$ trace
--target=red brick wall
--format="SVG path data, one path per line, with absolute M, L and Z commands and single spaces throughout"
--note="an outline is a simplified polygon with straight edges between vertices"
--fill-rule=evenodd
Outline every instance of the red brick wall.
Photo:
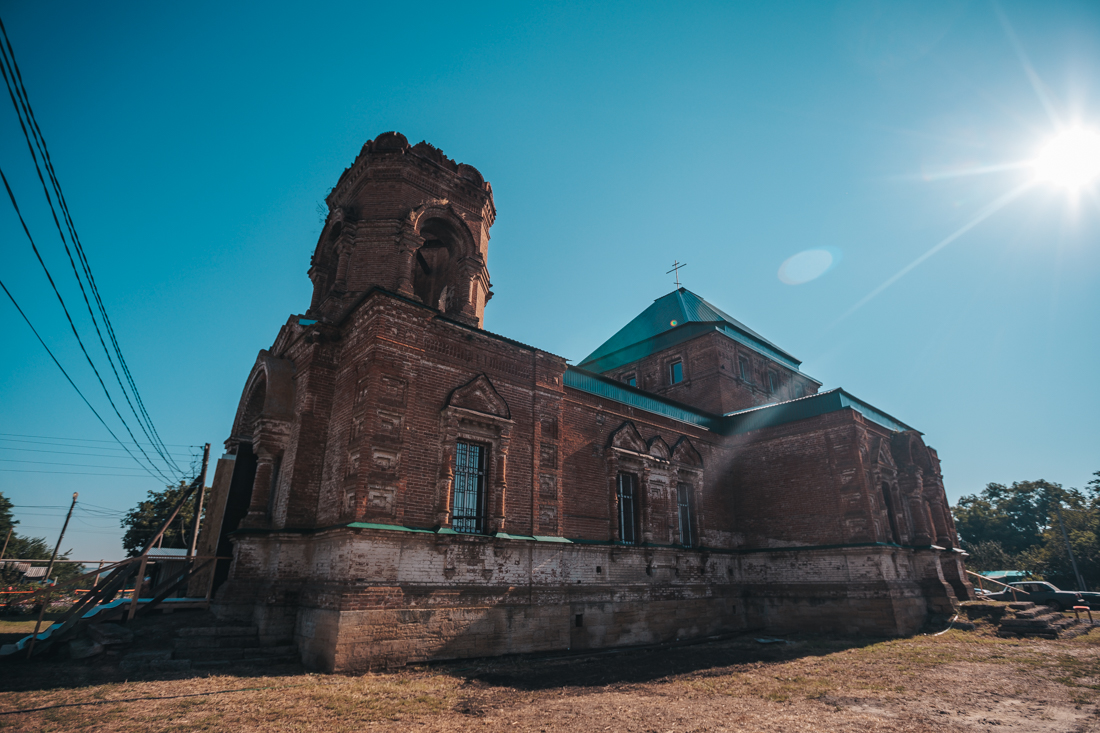
M 636 374 L 638 387 L 712 413 L 721 414 L 765 404 L 795 398 L 795 384 L 802 384 L 805 395 L 816 394 L 819 385 L 804 375 L 775 362 L 717 332 L 711 332 L 611 371 L 607 375 L 625 382 L 627 375 Z M 670 384 L 669 365 L 677 359 L 683 363 L 683 382 Z M 740 379 L 738 356 L 748 359 L 751 369 L 750 380 Z M 768 388 L 768 369 L 774 370 L 779 378 L 779 389 L 773 393 Z
M 850 409 L 732 437 L 729 441 L 731 453 L 727 478 L 730 498 L 738 527 L 749 547 L 776 547 L 788 544 L 821 545 L 878 541 L 872 521 L 864 468 L 859 454 L 859 433 L 862 429 L 858 414 Z
M 680 541 L 675 490 L 681 480 L 695 485 L 693 543 L 718 548 L 890 541 L 885 506 L 860 454 L 861 436 L 877 429 L 850 410 L 730 437 L 561 386 L 565 363 L 558 357 L 442 319 L 425 307 L 377 290 L 340 326 L 290 327 L 281 355 L 296 360 L 297 414 L 273 505 L 275 526 L 304 527 L 366 521 L 430 528 L 445 524 L 454 438 L 445 433 L 442 416 L 451 394 L 483 373 L 509 407 L 505 446 L 488 430 L 491 459 L 485 488 L 502 503 L 503 525 L 493 530 L 525 535 L 559 535 L 577 539 L 605 541 L 616 539 L 615 478 L 620 466 L 643 479 L 638 509 L 648 542 L 673 545 Z M 701 471 L 669 461 L 648 445 L 659 438 L 666 450 L 686 438 L 702 457 Z M 628 421 L 637 431 L 652 459 L 617 453 L 611 436 Z

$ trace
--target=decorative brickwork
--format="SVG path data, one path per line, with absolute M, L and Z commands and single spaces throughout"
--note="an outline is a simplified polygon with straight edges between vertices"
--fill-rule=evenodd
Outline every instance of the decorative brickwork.
M 473 167 L 455 163 L 427 143 L 412 146 L 397 132 L 369 141 L 328 197 L 330 212 L 309 269 L 315 292 L 308 312 L 290 318 L 250 373 L 215 480 L 201 546 L 234 550 L 233 564 L 216 571 L 218 613 L 246 618 L 271 639 L 293 635 L 307 664 L 326 670 L 361 669 L 415 660 L 650 642 L 744 628 L 821 629 L 882 634 L 913 633 L 928 615 L 970 596 L 935 454 L 918 433 L 842 391 L 820 392 L 789 358 L 781 364 L 718 333 L 701 333 L 602 376 L 568 367 L 564 359 L 480 329 L 490 291 L 487 266 L 489 230 L 495 215 L 490 187 Z M 750 357 L 751 378 L 742 378 L 737 359 Z M 637 390 L 619 382 L 627 372 L 637 375 Z M 679 384 L 656 383 L 665 374 L 683 376 Z M 456 485 L 463 522 L 455 521 Z M 722 415 L 755 406 L 752 414 Z M 682 372 L 668 370 L 674 356 Z

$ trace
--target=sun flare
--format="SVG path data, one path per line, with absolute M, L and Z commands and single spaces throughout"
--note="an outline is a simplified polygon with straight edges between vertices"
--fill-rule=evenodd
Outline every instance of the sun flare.
M 1100 177 L 1100 134 L 1093 130 L 1081 128 L 1072 128 L 1059 134 L 1048 142 L 1040 152 L 1035 162 L 1036 179 L 1073 189 L 1078 189 Z

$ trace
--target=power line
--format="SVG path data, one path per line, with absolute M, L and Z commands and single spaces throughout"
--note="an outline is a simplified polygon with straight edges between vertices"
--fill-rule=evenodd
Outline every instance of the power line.
M 0 46 L 0 70 L 3 74 L 35 167 L 54 220 L 99 340 L 125 399 L 145 436 L 151 441 L 154 449 L 171 469 L 181 474 L 182 470 L 158 443 L 160 439 L 144 406 L 124 359 L 92 275 L 86 256 L 80 243 L 52 164 L 45 141 L 32 110 L 6 30 L 0 20 L 0 32 L 3 36 L 4 45 Z M 114 347 L 119 361 L 141 410 L 140 415 L 132 403 L 105 342 L 75 263 L 67 240 L 58 220 L 56 210 L 42 174 L 34 148 L 38 146 L 52 184 L 88 283 L 99 308 L 106 329 Z M 133 434 L 126 422 L 118 412 L 102 379 L 88 355 L 73 325 L 73 330 L 83 351 L 120 420 L 134 439 Z M 143 422 L 142 414 L 148 423 L 149 430 Z M 62 299 L 62 304 L 68 318 L 68 311 Z M 6 71 L 9 66 L 11 70 L 11 79 Z M 28 135 L 28 123 L 33 134 Z M 39 260 L 45 270 L 45 265 L 39 255 Z M 148 461 L 148 455 L 138 446 Z M 24 113 L 28 121 L 25 125 L 23 118 Z M 53 286 L 53 281 L 47 270 L 47 274 Z M 20 103 L 23 109 L 20 115 Z
M 0 436 L 8 436 L 6 437 L 0 437 L 0 439 L 17 438 L 35 438 L 47 440 L 61 440 L 68 441 L 113 443 L 118 441 L 98 439 L 77 438 L 53 436 L 45 436 L 7 433 L 0 433 Z M 194 444 L 165 444 L 174 447 L 180 447 L 193 448 L 197 449 L 201 452 L 203 446 Z M 30 441 L 18 441 L 21 442 L 32 442 Z M 147 442 L 146 445 L 152 445 Z
M 67 475 L 102 476 L 123 477 L 140 478 L 144 479 L 145 477 L 138 474 L 110 474 L 82 472 L 50 471 L 12 469 L 0 469 L 0 472 L 10 472 L 27 473 L 44 474 Z
M 41 453 L 65 455 L 72 455 L 96 457 L 118 458 L 119 456 L 111 454 L 78 452 L 70 451 L 58 451 L 18 447 L 0 446 L 0 450 Z M 175 454 L 182 457 L 186 455 L 187 458 L 191 458 L 193 454 Z
M 0 176 L 6 189 L 10 199 L 25 233 L 49 281 L 54 292 L 60 303 L 68 321 L 71 329 L 78 342 L 79 345 L 93 371 L 96 375 L 112 407 L 134 442 L 136 443 L 136 439 L 126 422 L 119 412 L 104 383 L 102 378 L 91 359 L 77 331 L 71 316 L 57 287 L 34 242 L 20 211 L 16 200 L 6 177 L 3 172 L 2 168 L 0 168 Z M 155 472 L 164 480 L 170 480 L 152 461 L 139 444 L 138 449 L 150 464 Z M 4 290 L 15 304 L 14 298 L 5 286 Z M 140 461 L 128 450 L 127 451 L 140 465 Z M 30 324 L 25 314 L 19 309 L 25 320 Z M 60 365 L 50 351 L 51 356 L 60 368 Z M 100 416 L 100 420 L 106 428 L 106 424 Z M 40 342 L 45 346 L 45 344 L 39 335 Z M 115 435 L 108 427 L 109 432 L 114 436 Z M 34 332 L 38 336 L 37 331 Z
M 0 288 L 2 288 L 48 354 L 77 393 L 109 433 L 118 440 L 114 433 L 106 423 L 101 416 L 86 398 L 43 340 L 28 318 L 4 284 L 0 280 Z M 141 465 L 136 456 L 135 456 L 127 450 L 131 457 Z M 146 469 L 147 473 L 154 478 L 159 478 L 150 471 Z M 19 219 L 22 221 L 21 214 Z M 118 444 L 122 445 L 121 440 Z M 6 178 L 4 181 L 6 186 Z
M 8 459 L 0 458 L 1 462 L 11 462 L 28 463 L 38 465 L 53 465 L 64 466 L 87 467 L 92 467 L 105 469 L 132 470 L 139 471 L 144 469 L 142 467 L 110 466 L 103 466 L 91 464 L 68 463 L 45 461 L 34 461 L 15 459 Z
M 162 447 L 157 445 L 159 437 L 145 409 L 121 352 L 85 255 L 54 170 L 45 141 L 30 104 L 28 95 L 5 28 L 0 20 L 0 32 L 3 36 L 4 46 L 0 46 L 0 56 L 12 72 L 12 80 L 4 73 L 5 80 L 30 151 L 51 212 L 98 337 L 129 407 L 137 419 L 139 426 L 168 465 L 182 473 L 178 466 L 162 452 Z M 135 398 L 156 438 L 151 437 L 142 422 L 142 417 L 135 411 L 105 343 L 65 238 L 58 221 L 51 197 L 43 179 L 36 155 L 16 101 L 18 96 L 49 176 L 87 280 L 95 298 L 105 325 L 113 344 L 121 366 L 126 374 Z M 15 81 L 15 94 L 12 93 L 12 81 Z M 0 71 L 4 70 L 0 64 Z
M 115 509 L 96 505 L 84 502 L 82 502 L 80 506 L 86 511 L 90 509 L 96 509 L 106 511 L 115 512 L 123 514 L 127 512 Z

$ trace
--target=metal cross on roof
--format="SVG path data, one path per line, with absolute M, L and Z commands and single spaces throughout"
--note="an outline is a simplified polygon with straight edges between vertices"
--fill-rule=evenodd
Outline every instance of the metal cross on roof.
M 675 273 L 675 283 L 678 290 L 681 286 L 678 276 L 678 270 L 686 266 L 687 263 L 680 263 L 674 260 L 674 264 L 673 268 L 669 270 L 666 274 Z

